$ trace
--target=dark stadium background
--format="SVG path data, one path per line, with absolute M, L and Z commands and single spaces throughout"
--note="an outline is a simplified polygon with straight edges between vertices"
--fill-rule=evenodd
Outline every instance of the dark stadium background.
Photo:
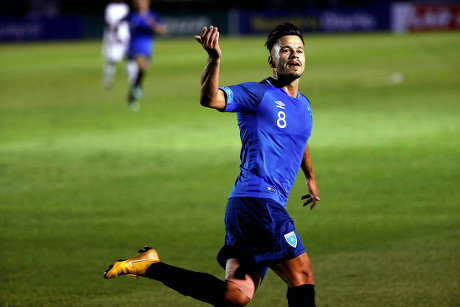
M 382 0 L 375 1 L 353 0 L 278 0 L 235 0 L 231 1 L 213 0 L 153 0 L 154 7 L 160 10 L 173 10 L 177 11 L 202 10 L 219 10 L 242 9 L 309 9 L 313 8 L 318 9 L 328 9 L 340 7 L 358 7 L 393 2 Z M 0 0 L 0 17 L 54 17 L 57 15 L 91 15 L 100 14 L 105 6 L 110 1 L 104 0 L 81 0 L 77 1 L 73 0 Z M 433 0 L 425 1 L 397 1 L 401 2 L 428 3 L 458 3 L 458 1 L 452 0 Z

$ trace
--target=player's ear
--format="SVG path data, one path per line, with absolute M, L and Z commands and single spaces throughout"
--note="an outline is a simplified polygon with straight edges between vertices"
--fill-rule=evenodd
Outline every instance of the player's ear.
M 270 66 L 270 67 L 275 68 L 275 64 L 273 60 L 272 56 L 269 56 L 268 58 L 268 62 Z

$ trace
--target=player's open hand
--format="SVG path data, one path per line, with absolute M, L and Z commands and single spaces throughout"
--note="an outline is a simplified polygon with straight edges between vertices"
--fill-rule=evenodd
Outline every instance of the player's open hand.
M 307 184 L 308 190 L 309 188 L 310 193 L 301 197 L 301 200 L 305 200 L 303 204 L 304 207 L 310 204 L 310 210 L 312 210 L 317 204 L 320 200 L 319 195 L 319 190 L 316 184 L 316 182 L 313 178 L 313 180 L 308 180 Z
M 311 210 L 315 207 L 317 203 L 320 199 L 318 196 L 315 196 L 311 194 L 308 194 L 301 197 L 301 200 L 306 200 L 303 204 L 304 207 L 310 204 L 310 210 Z
M 213 59 L 217 59 L 221 57 L 222 53 L 218 43 L 219 39 L 219 35 L 218 28 L 210 25 L 209 29 L 206 27 L 203 28 L 201 34 L 194 37 L 202 46 L 207 52 L 210 58 Z

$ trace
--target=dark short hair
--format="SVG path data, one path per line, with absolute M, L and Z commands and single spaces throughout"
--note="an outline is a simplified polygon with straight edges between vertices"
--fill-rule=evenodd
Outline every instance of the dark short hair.
M 294 25 L 290 23 L 286 22 L 275 27 L 267 36 L 267 40 L 265 44 L 265 45 L 270 53 L 273 46 L 274 46 L 278 39 L 284 36 L 289 35 L 295 35 L 299 37 L 302 41 L 303 44 L 304 42 L 303 35 L 300 29 L 299 29 Z

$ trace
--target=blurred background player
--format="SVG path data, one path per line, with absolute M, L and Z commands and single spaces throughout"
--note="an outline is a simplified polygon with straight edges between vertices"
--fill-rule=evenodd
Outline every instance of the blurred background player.
M 105 64 L 103 70 L 103 84 L 105 88 L 109 89 L 112 87 L 114 78 L 116 71 L 116 67 L 118 62 L 123 59 L 126 54 L 130 36 L 128 23 L 122 20 L 129 14 L 129 6 L 122 0 L 116 0 L 111 2 L 106 6 L 105 13 L 105 27 L 103 39 L 103 55 L 105 59 Z
M 151 0 L 133 0 L 133 10 L 126 18 L 129 24 L 130 32 L 130 41 L 127 55 L 128 57 L 128 71 L 130 82 L 130 87 L 128 95 L 128 105 L 133 111 L 138 109 L 137 101 L 143 95 L 142 86 L 142 82 L 149 67 L 154 47 L 154 39 L 156 34 L 162 34 L 166 32 L 166 27 L 163 21 L 158 14 L 150 10 Z

